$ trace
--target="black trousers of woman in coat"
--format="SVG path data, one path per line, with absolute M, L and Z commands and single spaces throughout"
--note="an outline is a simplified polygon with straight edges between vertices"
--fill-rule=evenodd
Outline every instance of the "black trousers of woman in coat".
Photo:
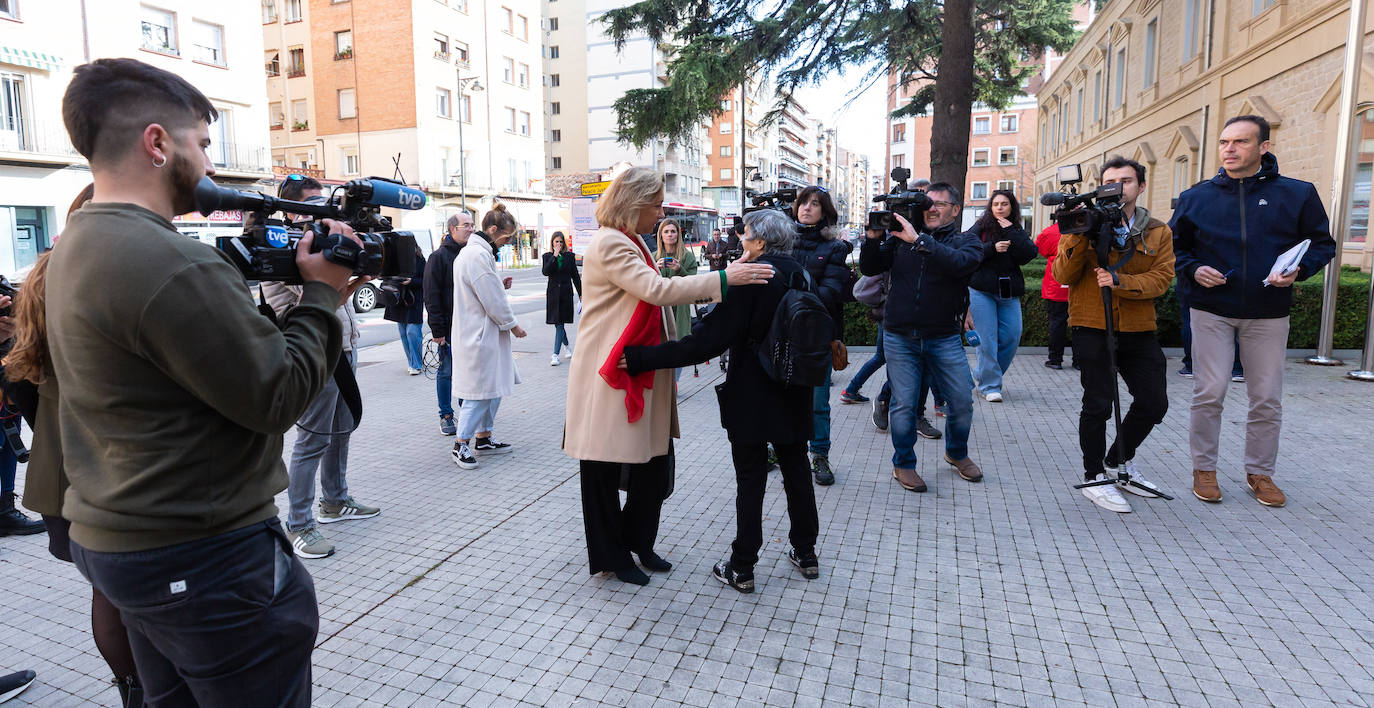
M 658 529 L 660 513 L 670 482 L 670 456 L 664 455 L 650 459 L 647 463 L 629 465 L 629 487 L 624 508 L 619 503 L 619 489 L 622 463 L 584 460 L 579 462 L 583 512 L 591 574 L 628 569 L 636 565 L 630 553 L 644 554 L 653 551 Z

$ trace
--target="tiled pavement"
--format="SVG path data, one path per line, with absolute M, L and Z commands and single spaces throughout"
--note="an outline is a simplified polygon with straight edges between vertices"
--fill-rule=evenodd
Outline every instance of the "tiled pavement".
M 1179 497 L 1173 502 L 1132 498 L 1134 514 L 1104 513 L 1068 486 L 1077 480 L 1076 416 L 1079 387 L 1072 373 L 1045 370 L 1037 350 L 1022 352 L 1008 378 L 1006 404 L 977 403 L 971 453 L 988 474 L 984 484 L 963 483 L 940 460 L 940 442 L 920 442 L 920 471 L 933 488 L 926 494 L 906 493 L 890 478 L 888 439 L 873 429 L 865 406 L 834 406 L 836 486 L 819 490 L 822 577 L 806 582 L 786 563 L 786 516 L 779 482 L 770 482 L 757 594 L 739 595 L 708 577 L 733 535 L 733 475 L 710 386 L 720 377 L 714 366 L 683 377 L 677 491 L 665 506 L 658 551 L 677 566 L 642 589 L 587 575 L 575 464 L 558 450 L 568 366 L 548 367 L 549 328 L 536 325 L 519 360 L 525 381 L 499 412 L 497 436 L 518 445 L 516 454 L 483 461 L 479 471 L 461 472 L 449 460 L 450 439 L 437 435 L 432 383 L 406 374 L 398 343 L 368 349 L 361 357 L 366 420 L 353 438 L 349 482 L 359 500 L 385 507 L 379 518 L 323 527 L 340 552 L 307 564 L 318 588 L 322 625 L 315 655 L 315 705 L 981 705 L 1301 705 L 1374 703 L 1374 622 L 1370 464 L 1374 387 L 1341 379 L 1343 371 L 1289 364 L 1279 482 L 1290 497 L 1286 509 L 1264 509 L 1245 493 L 1240 468 L 1244 388 L 1232 386 L 1223 434 L 1222 505 L 1205 505 L 1190 496 L 1186 447 L 1188 382 L 1169 374 L 1171 412 L 1138 455 L 1141 466 Z M 0 539 L 0 582 L 9 591 L 0 620 L 0 668 L 35 668 L 40 680 L 15 702 L 47 706 L 114 704 L 117 695 L 88 635 L 88 588 L 73 568 L 48 557 L 45 536 Z

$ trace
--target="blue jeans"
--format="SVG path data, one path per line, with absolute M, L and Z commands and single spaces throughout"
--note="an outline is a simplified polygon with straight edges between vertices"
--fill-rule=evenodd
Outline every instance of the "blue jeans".
M 1009 367 L 1016 353 L 1022 334 L 1022 320 L 1020 298 L 1003 298 L 970 288 L 970 308 L 975 328 L 981 339 L 981 345 L 977 349 L 977 369 L 975 373 L 979 394 L 1001 392 L 1003 375 Z
M 845 388 L 844 391 L 850 394 L 858 394 L 869 378 L 886 363 L 884 352 L 883 341 L 880 327 L 876 345 L 876 350 L 872 357 L 864 363 Z
M 917 403 L 923 380 L 930 380 L 940 392 L 947 396 L 948 414 L 944 439 L 947 456 L 956 461 L 968 458 L 968 440 L 972 419 L 972 376 L 958 335 L 926 339 L 912 337 L 885 330 L 884 334 L 889 380 L 892 386 L 892 399 L 890 411 L 890 429 L 894 450 L 893 467 L 904 469 L 916 469 L 915 445 L 917 440 Z
M 501 402 L 501 398 L 479 400 L 475 399 L 464 400 L 461 404 L 460 414 L 458 422 L 457 440 L 471 441 L 476 433 L 491 433 L 495 417 Z
M 445 344 L 438 346 L 439 363 L 436 378 L 436 391 L 438 402 L 439 414 L 441 418 L 454 415 L 451 390 L 452 372 L 453 363 L 451 345 Z
M 409 367 L 413 369 L 423 369 L 424 365 L 421 350 L 423 338 L 421 324 L 397 323 L 399 335 L 405 352 Z
M 557 356 L 566 343 L 571 349 L 572 341 L 566 331 L 565 323 L 558 323 L 553 325 L 555 329 L 555 334 L 553 352 Z
M 815 455 L 827 457 L 831 447 L 830 434 L 830 390 L 832 383 L 832 372 L 827 370 L 825 383 L 814 388 L 813 397 L 813 418 L 814 424 L 813 437 L 809 444 L 810 452 Z

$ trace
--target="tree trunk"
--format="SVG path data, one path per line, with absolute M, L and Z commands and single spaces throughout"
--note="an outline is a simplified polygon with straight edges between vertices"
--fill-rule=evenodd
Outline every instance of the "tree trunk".
M 964 191 L 970 140 L 972 103 L 974 91 L 974 31 L 973 20 L 974 0 L 945 0 L 942 30 L 942 45 L 934 94 L 930 160 L 930 178 L 932 182 L 947 182 Z

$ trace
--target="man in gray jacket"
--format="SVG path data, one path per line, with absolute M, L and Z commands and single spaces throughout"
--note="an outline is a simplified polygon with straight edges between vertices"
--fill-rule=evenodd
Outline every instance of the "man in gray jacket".
M 346 475 L 350 430 L 356 425 L 332 375 L 320 395 L 313 401 L 298 421 L 297 434 L 289 467 L 287 533 L 296 556 L 307 559 L 325 558 L 333 554 L 336 547 L 320 533 L 317 524 L 374 517 L 380 513 L 379 508 L 359 504 L 349 495 Z M 356 347 L 359 336 L 358 322 L 349 297 L 335 312 L 342 326 L 343 355 L 356 372 Z M 303 288 L 273 282 L 263 284 L 264 297 L 279 317 L 299 302 Z M 323 198 L 322 187 L 314 178 L 290 179 L 283 184 L 280 196 L 296 202 Z M 323 493 L 318 520 L 313 514 L 317 470 Z

